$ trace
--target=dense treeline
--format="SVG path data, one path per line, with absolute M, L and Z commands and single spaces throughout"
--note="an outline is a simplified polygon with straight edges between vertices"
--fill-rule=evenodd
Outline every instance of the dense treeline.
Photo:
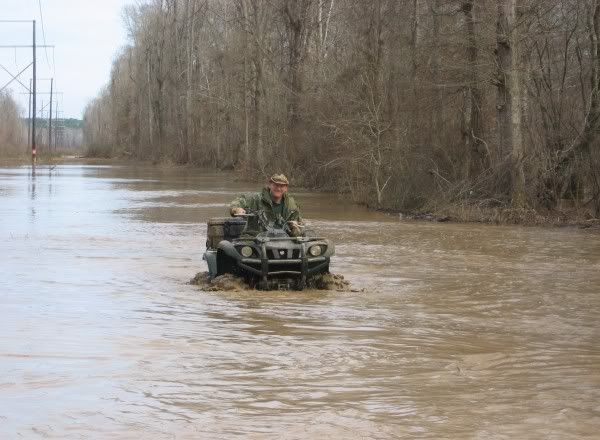
M 9 94 L 5 92 L 0 92 L 0 156 L 14 155 L 20 153 L 23 145 L 22 132 L 22 125 L 17 104 Z
M 95 154 L 126 154 L 139 159 L 162 160 L 244 170 L 249 173 L 265 175 L 276 169 L 287 173 L 298 183 L 336 188 L 376 207 L 411 209 L 438 208 L 440 203 L 484 207 L 555 208 L 562 198 L 570 198 L 600 214 L 600 156 L 597 136 L 600 120 L 600 0 L 155 0 L 125 10 L 125 21 L 132 41 L 115 60 L 109 84 L 85 110 L 85 142 Z
M 56 123 L 67 128 L 71 128 L 75 129 L 79 128 L 83 129 L 83 120 L 79 119 L 71 118 L 61 118 Z M 37 117 L 36 120 L 36 127 L 43 128 L 48 127 L 49 122 L 47 118 L 41 118 Z M 24 118 L 23 121 L 27 126 L 30 122 L 30 118 Z

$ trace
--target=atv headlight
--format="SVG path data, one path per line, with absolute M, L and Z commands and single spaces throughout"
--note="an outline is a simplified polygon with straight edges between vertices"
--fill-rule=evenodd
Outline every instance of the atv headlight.
M 248 246 L 243 246 L 240 250 L 241 255 L 244 257 L 248 258 L 252 256 L 253 252 L 253 251 L 252 247 Z
M 319 245 L 315 245 L 311 247 L 310 247 L 308 252 L 311 256 L 316 257 L 320 255 L 323 251 L 322 247 Z

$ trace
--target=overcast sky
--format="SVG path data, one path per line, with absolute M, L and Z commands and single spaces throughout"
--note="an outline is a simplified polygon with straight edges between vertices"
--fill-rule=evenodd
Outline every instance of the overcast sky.
M 0 0 L 0 20 L 37 20 L 37 44 L 44 45 L 44 38 L 40 16 L 40 2 L 41 6 L 46 45 L 55 45 L 54 54 L 52 49 L 39 49 L 37 59 L 37 78 L 55 78 L 55 90 L 64 92 L 63 96 L 57 96 L 59 109 L 65 113 L 60 116 L 81 118 L 85 105 L 98 94 L 99 90 L 108 82 L 112 61 L 122 46 L 128 42 L 122 19 L 122 9 L 127 4 L 134 3 L 134 0 L 38 0 Z M 32 41 L 31 23 L 0 23 L 0 45 L 30 45 Z M 0 65 L 15 74 L 31 62 L 31 49 L 10 49 L 0 48 Z M 27 116 L 27 95 L 19 94 L 26 91 L 14 81 L 9 87 Z M 4 86 L 11 78 L 4 70 L 0 67 L 0 87 Z M 49 92 L 49 81 L 38 81 L 38 92 Z M 32 74 L 31 68 L 19 77 L 27 86 Z M 37 101 L 47 103 L 49 95 L 40 95 Z

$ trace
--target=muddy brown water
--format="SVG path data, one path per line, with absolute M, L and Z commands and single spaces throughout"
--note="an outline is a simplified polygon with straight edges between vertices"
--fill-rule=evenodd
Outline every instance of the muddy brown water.
M 227 202 L 240 191 L 257 187 L 235 181 L 232 175 L 190 170 L 124 166 L 73 165 L 39 167 L 34 176 L 28 167 L 0 168 L 0 438 L 289 438 L 567 439 L 598 438 L 600 421 L 600 239 L 598 233 L 571 228 L 550 229 L 408 222 L 343 203 L 333 195 L 299 191 L 295 194 L 310 224 L 337 243 L 337 255 L 331 267 L 363 292 L 306 291 L 302 292 L 206 292 L 186 282 L 206 267 L 202 261 L 207 218 L 224 214 Z

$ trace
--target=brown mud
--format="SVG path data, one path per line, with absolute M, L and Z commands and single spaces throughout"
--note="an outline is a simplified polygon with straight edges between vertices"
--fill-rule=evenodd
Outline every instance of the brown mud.
M 241 291 L 250 289 L 250 287 L 243 279 L 230 274 L 226 274 L 210 279 L 208 272 L 199 272 L 190 280 L 190 284 L 198 286 L 205 291 Z
M 230 274 L 223 275 L 210 279 L 208 272 L 198 272 L 188 283 L 198 286 L 204 291 L 233 291 L 254 290 L 254 288 L 247 284 L 244 279 Z M 357 292 L 357 289 L 352 289 L 350 283 L 344 279 L 343 275 L 327 273 L 318 275 L 309 279 L 307 283 L 307 288 L 318 290 L 343 291 L 348 291 Z
M 344 279 L 343 275 L 339 274 L 334 274 L 328 273 L 318 275 L 308 280 L 307 284 L 309 288 L 320 290 L 352 291 L 350 283 Z

